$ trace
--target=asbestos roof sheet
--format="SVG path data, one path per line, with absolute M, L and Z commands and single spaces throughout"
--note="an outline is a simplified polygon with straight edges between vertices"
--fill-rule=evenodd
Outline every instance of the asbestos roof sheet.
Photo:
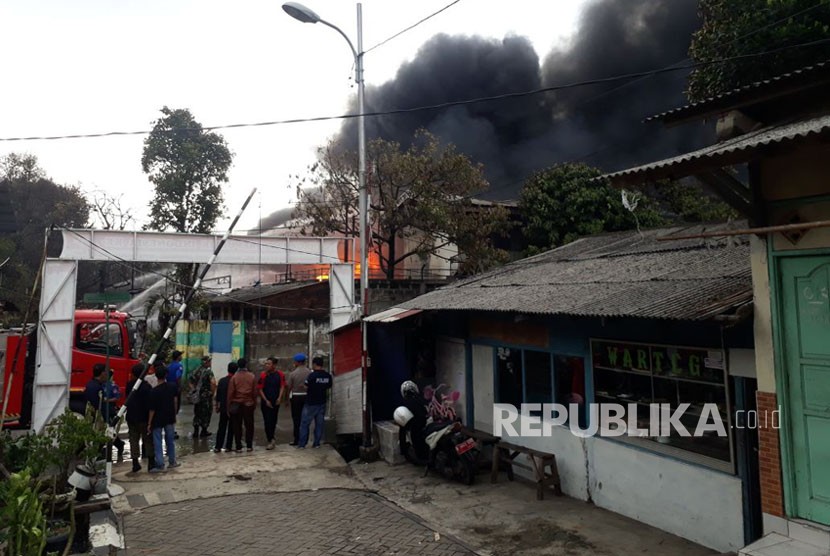
M 274 284 L 268 284 L 239 288 L 212 298 L 211 303 L 223 303 L 248 302 L 261 299 L 275 295 L 298 290 L 321 283 L 315 280 L 313 281 L 305 281 Z
M 749 246 L 746 241 L 733 238 L 715 241 L 699 240 L 658 241 L 658 238 L 724 230 L 727 225 L 721 225 L 681 227 L 639 232 L 624 232 L 588 237 L 551 251 L 512 263 L 500 268 L 434 291 L 400 305 L 398 309 L 491 311 L 537 314 L 615 317 L 619 316 L 684 320 L 704 320 L 752 300 Z
M 762 128 L 693 152 L 644 165 L 608 174 L 602 177 L 618 184 L 641 182 L 647 179 L 660 179 L 668 177 L 678 178 L 724 166 L 745 162 L 752 158 L 759 149 L 810 139 L 826 139 L 830 134 L 830 115 L 821 116 L 796 122 Z
M 830 62 L 822 62 L 813 65 L 804 67 L 797 70 L 779 75 L 769 79 L 759 81 L 695 102 L 646 118 L 646 122 L 660 120 L 666 123 L 678 122 L 697 116 L 702 116 L 729 109 L 745 103 L 773 96 L 777 93 L 782 95 L 791 91 L 793 87 L 800 85 L 810 86 L 821 83 L 823 79 L 830 79 Z

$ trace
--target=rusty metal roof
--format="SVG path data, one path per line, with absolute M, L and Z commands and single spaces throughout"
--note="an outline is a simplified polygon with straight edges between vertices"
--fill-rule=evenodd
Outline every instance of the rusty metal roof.
M 531 314 L 650 318 L 681 320 L 706 320 L 752 300 L 749 246 L 746 240 L 729 239 L 716 241 L 692 240 L 656 241 L 660 237 L 691 235 L 708 231 L 721 231 L 731 225 L 718 224 L 623 232 L 587 237 L 546 253 L 512 263 L 500 268 L 428 293 L 398 306 L 403 309 L 485 311 Z M 744 223 L 733 223 L 732 228 Z
M 809 139 L 817 139 L 826 140 L 830 135 L 830 114 L 814 118 L 762 128 L 693 152 L 644 165 L 604 175 L 599 179 L 608 179 L 613 183 L 620 185 L 654 179 L 678 178 L 730 165 L 746 162 L 755 157 L 758 151 L 769 147 L 778 146 Z
M 660 120 L 667 124 L 675 123 L 722 112 L 742 106 L 749 102 L 767 100 L 791 93 L 794 88 L 819 85 L 826 81 L 830 80 L 830 61 L 825 61 L 808 66 L 764 80 L 759 81 L 695 102 L 646 118 L 645 122 Z

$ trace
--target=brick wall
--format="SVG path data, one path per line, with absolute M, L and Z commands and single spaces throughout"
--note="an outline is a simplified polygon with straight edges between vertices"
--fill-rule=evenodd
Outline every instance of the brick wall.
M 778 409 L 775 393 L 757 391 L 756 395 L 759 426 L 759 450 L 761 501 L 762 511 L 767 514 L 784 517 L 783 490 L 782 485 L 781 462 L 778 430 L 773 427 L 772 412 Z

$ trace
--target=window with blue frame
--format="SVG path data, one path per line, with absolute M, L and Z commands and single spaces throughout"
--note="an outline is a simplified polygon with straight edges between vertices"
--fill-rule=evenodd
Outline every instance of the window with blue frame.
M 576 403 L 580 410 L 580 422 L 584 413 L 585 399 L 585 383 L 584 358 L 555 354 L 546 351 L 509 347 L 497 347 L 495 351 L 496 359 L 496 403 L 508 403 L 517 407 L 524 403 L 548 404 L 555 402 L 565 405 Z

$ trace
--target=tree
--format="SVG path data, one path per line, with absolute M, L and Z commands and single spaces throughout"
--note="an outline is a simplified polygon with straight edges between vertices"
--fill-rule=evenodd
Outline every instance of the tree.
M 150 204 L 150 219 L 149 228 L 162 231 L 167 230 L 183 233 L 209 233 L 223 212 L 223 197 L 222 184 L 228 181 L 227 172 L 231 165 L 233 156 L 223 137 L 215 133 L 204 130 L 187 109 L 171 109 L 165 106 L 161 111 L 163 116 L 157 120 L 145 142 L 141 162 L 143 170 L 155 186 L 154 196 Z M 175 298 L 183 299 L 198 275 L 198 264 L 178 264 L 173 273 Z M 159 324 L 164 326 L 165 307 L 173 304 L 175 300 L 163 296 L 159 313 Z M 193 298 L 183 317 L 187 319 L 200 300 Z
M 701 0 L 699 9 L 704 24 L 693 36 L 689 53 L 694 62 L 707 62 L 747 54 L 754 54 L 784 47 L 826 39 L 830 34 L 830 4 L 807 0 Z M 697 101 L 761 80 L 830 58 L 830 43 L 788 49 L 768 55 L 708 65 L 695 69 L 689 79 L 687 94 L 690 101 Z
M 115 196 L 111 195 L 105 191 L 94 191 L 88 199 L 92 215 L 96 225 L 101 228 L 107 230 L 125 230 L 131 223 L 135 223 L 135 220 L 132 209 L 126 206 L 123 201 L 123 195 Z
M 394 278 L 397 266 L 412 255 L 425 257 L 439 252 L 442 247 L 455 243 L 464 259 L 462 272 L 473 272 L 504 261 L 506 254 L 493 247 L 491 237 L 501 232 L 506 225 L 506 212 L 499 206 L 482 209 L 472 203 L 471 196 L 486 190 L 488 184 L 483 176 L 482 167 L 456 151 L 454 145 L 441 145 L 436 137 L 424 130 L 416 132 L 412 145 L 404 151 L 399 143 L 377 139 L 367 146 L 368 185 L 371 196 L 369 211 L 371 238 L 380 261 L 381 268 L 389 280 Z M 357 155 L 352 152 L 338 152 L 331 143 L 319 151 L 318 162 L 310 167 L 308 176 L 297 184 L 298 202 L 296 216 L 308 222 L 308 231 L 316 235 L 339 234 L 349 237 L 358 235 L 358 197 L 359 191 Z
M 43 253 L 44 231 L 51 227 L 86 227 L 89 217 L 89 205 L 78 187 L 59 185 L 47 177 L 34 155 L 12 153 L 0 158 L 0 204 L 4 209 L 3 231 L 0 235 L 0 263 L 9 257 L 9 261 L 0 269 L 0 295 L 19 309 L 25 308 L 32 291 L 28 289 L 35 281 Z
M 520 195 L 519 207 L 526 223 L 524 231 L 530 255 L 563 245 L 583 236 L 599 233 L 655 226 L 664 222 L 653 206 L 649 198 L 640 196 L 637 208 L 632 212 L 623 206 L 620 190 L 614 189 L 607 182 L 595 179 L 603 173 L 597 169 L 581 163 L 563 163 L 538 172 L 530 177 L 524 185 Z
M 227 172 L 232 162 L 232 154 L 223 138 L 215 133 L 205 131 L 187 109 L 171 109 L 165 106 L 161 111 L 164 116 L 157 120 L 145 142 L 141 162 L 143 170 L 155 186 L 155 195 L 150 204 L 150 228 L 158 230 L 172 230 L 185 233 L 209 233 L 222 213 L 223 203 L 222 183 L 228 181 Z
M 706 189 L 693 177 L 678 181 L 667 180 L 656 183 L 647 193 L 660 209 L 661 214 L 671 222 L 688 223 L 725 221 L 738 218 L 738 213 L 714 194 Z

